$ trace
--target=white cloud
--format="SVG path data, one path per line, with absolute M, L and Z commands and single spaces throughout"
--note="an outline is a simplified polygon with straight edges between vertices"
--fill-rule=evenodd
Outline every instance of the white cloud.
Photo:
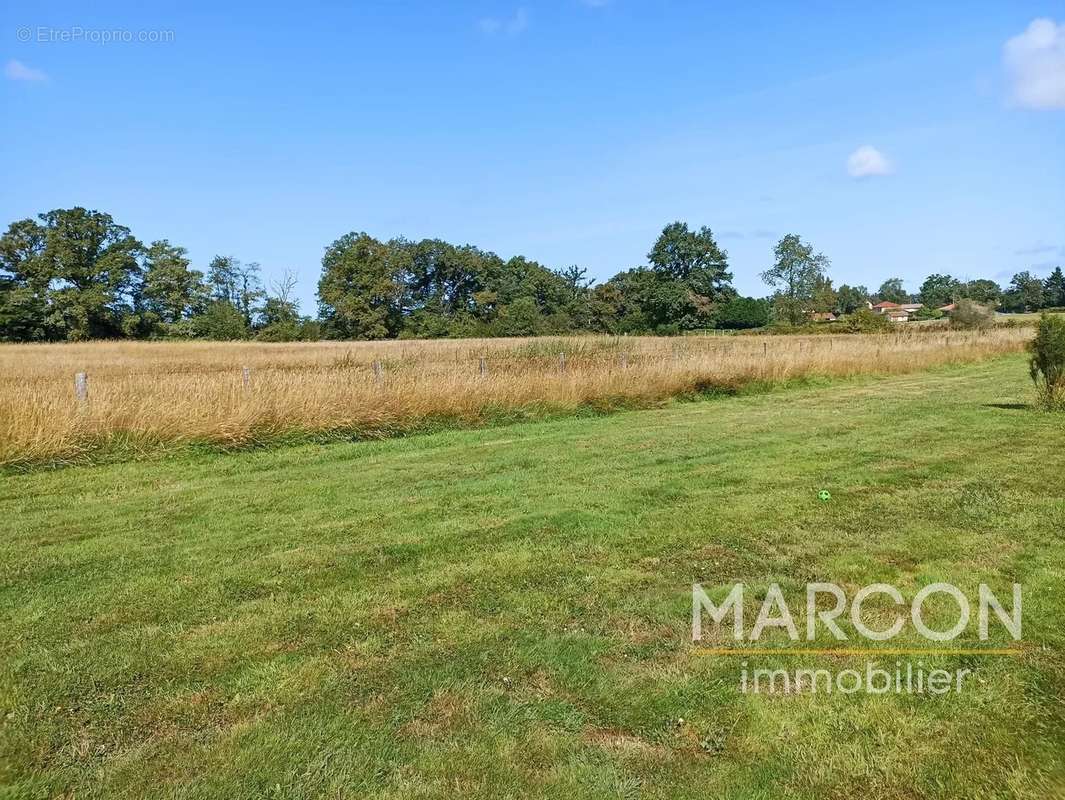
M 1065 23 L 1059 24 L 1048 18 L 1038 18 L 1031 22 L 1025 32 L 1007 40 L 1004 49 L 1004 62 L 1012 82 L 1011 101 L 1022 107 L 1034 109 L 1065 109 Z
M 519 34 L 528 27 L 528 15 L 524 7 L 517 9 L 514 15 L 508 19 L 492 18 L 481 18 L 477 24 L 481 32 L 487 35 L 495 35 L 501 33 L 511 36 Z
M 857 178 L 887 175 L 893 171 L 893 167 L 890 161 L 881 152 L 871 145 L 863 145 L 855 150 L 847 159 L 847 171 L 853 177 Z
M 11 80 L 20 81 L 37 82 L 47 80 L 47 75 L 41 70 L 30 67 L 15 59 L 11 59 L 6 64 L 4 70 L 5 77 Z

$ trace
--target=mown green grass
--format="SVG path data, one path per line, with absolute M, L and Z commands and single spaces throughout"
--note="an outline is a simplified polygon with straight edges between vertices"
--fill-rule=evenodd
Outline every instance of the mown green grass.
M 1065 777 L 1065 429 L 1061 417 L 1029 411 L 1030 387 L 1022 357 L 981 365 L 615 414 L 363 443 L 314 444 L 223 455 L 213 453 L 4 476 L 0 485 L 0 621 L 0 785 L 12 797 L 534 797 L 937 798 L 1062 796 Z M 1024 585 L 1024 636 L 1019 657 L 931 657 L 925 666 L 971 667 L 976 677 L 963 694 L 938 696 L 743 695 L 736 657 L 697 656 L 690 640 L 691 581 L 720 589 L 742 580 L 757 593 L 775 581 L 792 595 L 815 579 L 855 588 L 883 579 L 908 595 L 932 580 L 952 581 L 973 596 L 982 581 L 1006 596 L 1013 580 Z M 820 660 L 765 656 L 757 665 L 864 667 L 864 658 Z M 974 627 L 954 645 L 978 645 Z M 898 644 L 923 645 L 909 633 Z

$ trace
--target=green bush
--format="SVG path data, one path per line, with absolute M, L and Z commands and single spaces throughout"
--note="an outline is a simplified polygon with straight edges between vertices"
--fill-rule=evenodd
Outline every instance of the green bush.
M 1031 377 L 1036 386 L 1038 395 L 1038 405 L 1048 410 L 1065 410 L 1065 317 L 1042 314 L 1034 340 L 1029 344 L 1030 360 L 1029 364 Z
M 955 310 L 951 315 L 951 326 L 968 329 L 984 329 L 992 327 L 995 321 L 995 313 L 993 309 L 976 303 L 967 299 L 962 299 L 957 302 Z
M 867 308 L 861 308 L 842 319 L 842 329 L 848 333 L 874 333 L 892 330 L 894 325 L 886 316 L 877 313 Z
M 944 313 L 940 309 L 925 306 L 917 310 L 912 316 L 914 320 L 923 321 L 938 320 L 944 318 Z
M 716 326 L 723 329 L 747 329 L 764 327 L 770 323 L 770 305 L 768 300 L 737 296 L 732 298 L 719 309 L 716 319 Z

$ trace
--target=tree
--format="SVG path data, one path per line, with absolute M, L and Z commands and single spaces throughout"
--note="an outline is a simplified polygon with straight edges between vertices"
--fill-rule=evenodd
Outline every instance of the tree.
M 840 314 L 849 314 L 861 308 L 865 307 L 870 295 L 867 288 L 861 285 L 853 287 L 843 283 L 836 292 L 836 306 L 835 311 Z
M 833 312 L 836 308 L 838 299 L 837 294 L 832 285 L 832 280 L 827 275 L 823 275 L 815 280 L 810 310 L 824 313 Z
M 153 242 L 147 249 L 144 260 L 145 270 L 143 286 L 141 292 L 141 302 L 145 311 L 164 324 L 173 324 L 202 311 L 208 299 L 208 290 L 204 283 L 203 273 L 191 269 L 185 248 L 172 245 L 166 239 Z
M 951 276 L 943 274 L 932 274 L 925 279 L 920 288 L 919 297 L 921 303 L 930 308 L 938 308 L 952 303 L 960 295 L 962 288 L 961 282 Z
M 653 271 L 670 277 L 710 303 L 717 303 L 734 295 L 731 285 L 732 275 L 728 270 L 727 252 L 719 248 L 709 227 L 704 226 L 697 231 L 691 231 L 686 223 L 676 222 L 666 225 L 647 256 Z
M 208 266 L 207 281 L 212 299 L 217 301 L 226 302 L 236 308 L 238 304 L 239 262 L 234 257 L 218 255 L 214 257 Z
M 587 272 L 587 268 L 581 268 L 576 265 L 572 265 L 561 270 L 557 273 L 567 285 L 570 289 L 573 299 L 579 298 L 590 286 L 595 281 L 586 277 Z
M 763 327 L 769 324 L 771 309 L 768 300 L 737 296 L 725 302 L 718 312 L 716 319 L 718 329 L 747 329 Z
M 1008 310 L 1029 312 L 1037 310 L 1043 307 L 1043 284 L 1041 280 L 1027 271 L 1022 271 L 1014 276 L 1004 296 L 1004 305 Z
M 1044 282 L 1043 291 L 1043 302 L 1045 307 L 1065 307 L 1065 273 L 1064 275 L 1062 269 L 1059 265 Z
M 504 336 L 533 336 L 543 332 L 544 318 L 532 297 L 527 296 L 519 298 L 512 303 L 503 307 L 496 325 L 496 334 Z
M 259 277 L 260 265 L 255 262 L 244 264 L 233 256 L 217 256 L 209 263 L 207 282 L 210 288 L 212 297 L 217 301 L 229 303 L 241 314 L 247 328 L 252 328 L 255 307 L 266 295 Z
M 641 267 L 619 273 L 607 283 L 619 293 L 619 301 L 616 310 L 617 316 L 617 332 L 630 333 L 645 333 L 652 332 L 666 335 L 698 327 L 705 319 L 693 299 L 693 293 L 681 282 L 673 279 L 670 275 Z
M 45 243 L 45 230 L 34 221 L 27 219 L 12 223 L 0 241 L 0 341 L 36 341 L 62 338 L 63 332 L 55 319 L 51 318 L 48 306 L 47 293 L 49 286 L 49 277 L 41 258 Z
M 773 297 L 774 307 L 778 318 L 793 324 L 801 324 L 812 306 L 815 291 L 823 280 L 830 262 L 823 254 L 814 252 L 812 246 L 803 242 L 797 234 L 787 234 L 774 247 L 775 264 L 761 274 L 762 279 L 776 290 Z
M 286 270 L 281 279 L 273 283 L 259 312 L 259 327 L 256 338 L 266 341 L 295 341 L 301 338 L 303 323 L 299 314 L 299 307 L 294 297 L 296 279 L 292 272 Z
M 349 233 L 337 240 L 327 249 L 322 262 L 323 269 L 318 288 L 320 315 L 330 334 L 342 338 L 377 339 L 397 336 L 401 329 L 404 293 L 404 276 L 411 268 L 409 249 L 403 241 L 385 244 L 364 233 Z
M 192 318 L 189 322 L 193 336 L 209 340 L 222 341 L 238 340 L 247 338 L 248 330 L 243 317 L 239 310 L 227 301 L 217 300 L 210 300 L 202 313 Z
M 140 259 L 144 248 L 127 228 L 115 223 L 109 214 L 76 207 L 55 210 L 39 215 L 40 223 L 27 219 L 14 223 L 0 242 L 5 278 L 3 312 L 7 326 L 35 338 L 63 338 L 81 340 L 97 337 L 119 337 L 125 334 L 124 319 L 133 313 L 142 275 Z
M 883 302 L 906 303 L 911 299 L 909 294 L 905 290 L 903 286 L 903 280 L 900 278 L 889 278 L 883 282 L 875 294 L 875 298 L 879 301 Z
M 992 308 L 997 307 L 1002 297 L 1002 289 L 995 281 L 987 279 L 975 279 L 965 284 L 962 290 L 964 297 Z

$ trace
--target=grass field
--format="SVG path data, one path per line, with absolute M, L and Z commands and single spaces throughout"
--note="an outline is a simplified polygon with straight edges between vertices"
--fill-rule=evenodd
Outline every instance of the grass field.
M 979 332 L 901 330 L 886 335 L 761 337 L 566 337 L 562 338 L 308 343 L 304 344 L 136 342 L 0 346 L 0 468 L 94 461 L 201 444 L 229 448 L 301 438 L 377 438 L 411 431 L 654 405 L 677 396 L 733 391 L 754 385 L 866 374 L 895 374 L 950 363 L 964 363 L 1019 350 L 1032 334 L 1022 329 Z M 88 375 L 88 395 L 79 401 L 74 392 L 75 373 Z
M 1033 412 L 1024 360 L 1014 354 L 982 363 L 629 412 L 359 443 L 312 444 L 226 454 L 205 453 L 5 476 L 0 486 L 0 616 L 4 633 L 0 677 L 0 794 L 13 797 L 556 798 L 1042 798 L 1065 797 L 1065 429 L 1060 416 Z M 973 595 L 977 583 L 1024 585 L 1024 638 L 1015 657 L 933 656 L 926 664 L 974 668 L 975 682 L 957 696 L 741 694 L 736 657 L 696 655 L 690 639 L 691 583 L 709 586 L 781 584 L 787 592 L 818 579 L 855 587 L 884 579 L 908 594 L 934 579 L 954 582 Z M 819 662 L 864 666 L 863 658 L 830 657 Z M 980 645 L 971 629 L 950 646 Z M 760 665 L 792 664 L 796 659 L 769 655 Z

